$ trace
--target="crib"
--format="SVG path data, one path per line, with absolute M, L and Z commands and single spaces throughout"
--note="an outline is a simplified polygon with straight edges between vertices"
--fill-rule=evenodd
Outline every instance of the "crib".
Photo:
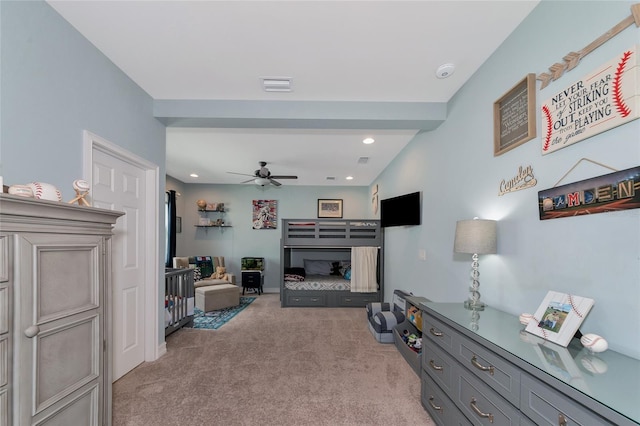
M 190 268 L 176 269 L 167 268 L 165 271 L 165 305 L 164 307 L 165 337 L 176 331 L 186 325 L 191 324 L 193 320 L 195 295 L 194 286 L 194 270 Z

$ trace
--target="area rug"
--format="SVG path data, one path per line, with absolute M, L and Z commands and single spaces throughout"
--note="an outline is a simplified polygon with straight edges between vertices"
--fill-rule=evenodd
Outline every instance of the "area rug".
M 209 312 L 204 312 L 196 307 L 194 311 L 193 328 L 200 329 L 217 329 L 219 328 L 229 321 L 253 302 L 257 297 L 240 297 L 240 305 Z

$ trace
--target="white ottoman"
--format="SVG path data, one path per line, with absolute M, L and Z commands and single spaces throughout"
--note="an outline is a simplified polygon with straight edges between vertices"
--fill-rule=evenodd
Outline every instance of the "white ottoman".
M 196 288 L 195 293 L 195 306 L 199 309 L 205 312 L 216 310 L 239 305 L 240 287 L 228 284 L 209 286 Z

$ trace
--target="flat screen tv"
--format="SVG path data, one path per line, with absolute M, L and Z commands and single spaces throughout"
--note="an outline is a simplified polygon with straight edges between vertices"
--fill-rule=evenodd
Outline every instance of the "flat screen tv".
M 420 192 L 416 192 L 392 198 L 381 200 L 380 204 L 381 218 L 381 226 L 385 227 L 400 226 L 421 225 L 421 196 Z

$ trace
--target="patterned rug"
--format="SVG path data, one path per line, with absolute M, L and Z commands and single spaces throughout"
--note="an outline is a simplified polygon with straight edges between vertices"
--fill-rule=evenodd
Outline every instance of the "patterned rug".
M 215 311 L 206 312 L 206 313 L 197 308 L 194 309 L 193 328 L 200 329 L 218 329 L 234 317 L 252 303 L 257 297 L 244 297 L 240 296 L 240 305 Z

